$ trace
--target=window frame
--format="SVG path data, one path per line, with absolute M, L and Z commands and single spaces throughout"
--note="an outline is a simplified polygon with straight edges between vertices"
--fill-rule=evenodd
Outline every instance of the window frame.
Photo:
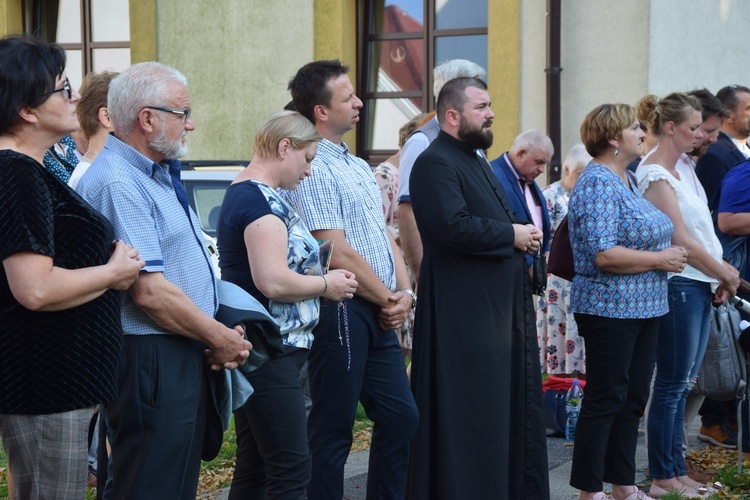
M 357 51 L 359 55 L 358 94 L 366 107 L 368 100 L 406 98 L 421 98 L 422 105 L 421 112 L 426 113 L 434 111 L 433 72 L 435 65 L 435 49 L 438 38 L 456 36 L 479 35 L 488 35 L 488 28 L 467 28 L 435 29 L 436 17 L 435 0 L 423 0 L 423 14 L 425 21 L 422 32 L 392 33 L 371 33 L 373 4 L 373 0 L 360 0 L 357 5 L 357 14 L 358 22 Z M 413 40 L 421 38 L 423 45 L 423 89 L 419 91 L 407 91 L 389 92 L 367 91 L 367 87 L 370 77 L 370 68 L 369 49 L 372 42 L 400 40 Z M 358 126 L 356 143 L 358 155 L 372 165 L 377 165 L 397 152 L 397 149 L 367 149 L 367 117 Z
M 81 43 L 62 43 L 49 39 L 55 37 L 58 17 L 49 15 L 52 10 L 59 11 L 59 2 L 46 2 L 42 0 L 23 0 L 23 8 L 25 32 L 41 34 L 46 40 L 55 42 L 67 51 L 81 51 L 81 81 L 86 74 L 93 71 L 93 54 L 96 49 L 131 49 L 130 40 L 120 41 L 97 42 L 93 40 L 93 34 L 91 16 L 91 0 L 79 0 L 80 9 Z M 26 24 L 27 19 L 26 14 L 30 10 L 31 23 Z

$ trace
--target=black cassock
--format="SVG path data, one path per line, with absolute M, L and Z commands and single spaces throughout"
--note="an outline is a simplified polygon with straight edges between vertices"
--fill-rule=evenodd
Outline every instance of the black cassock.
M 513 215 L 503 191 L 486 161 L 470 147 L 442 131 L 415 163 L 410 179 L 411 201 L 424 249 L 418 292 L 419 296 L 413 344 L 412 388 L 421 418 L 412 449 L 407 496 L 411 500 L 511 499 L 522 498 L 540 500 L 549 499 L 548 469 L 537 338 L 530 283 L 523 253 L 514 249 Z

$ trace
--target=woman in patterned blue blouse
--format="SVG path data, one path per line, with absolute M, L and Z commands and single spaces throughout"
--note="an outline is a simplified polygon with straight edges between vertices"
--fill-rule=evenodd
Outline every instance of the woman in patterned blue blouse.
M 648 398 L 650 380 L 654 365 L 659 317 L 667 312 L 667 272 L 680 272 L 685 266 L 686 250 L 670 245 L 673 226 L 669 218 L 643 197 L 631 172 L 626 172 L 627 165 L 642 153 L 643 135 L 633 107 L 623 104 L 604 104 L 587 114 L 581 127 L 582 141 L 593 158 L 582 174 L 573 191 L 569 206 L 570 235 L 576 273 L 572 285 L 570 306 L 585 342 L 587 379 L 586 392 L 577 427 L 570 484 L 580 490 L 580 499 L 605 500 L 602 481 L 613 484 L 612 497 L 616 500 L 634 500 L 651 498 L 635 486 L 635 455 L 638 425 Z
M 277 189 L 294 190 L 311 172 L 310 164 L 316 153 L 320 136 L 310 122 L 297 112 L 285 111 L 269 116 L 255 137 L 253 161 L 238 176 L 226 192 L 217 228 L 222 279 L 239 285 L 263 304 L 279 324 L 286 352 L 248 375 L 255 392 L 248 402 L 234 413 L 237 438 L 237 460 L 229 498 L 256 499 L 272 498 L 304 499 L 311 468 L 306 427 L 306 415 L 299 374 L 313 340 L 312 330 L 319 320 L 320 297 L 336 301 L 352 298 L 357 286 L 354 274 L 344 270 L 332 270 L 325 275 L 321 264 L 318 244 L 297 214 L 277 193 Z

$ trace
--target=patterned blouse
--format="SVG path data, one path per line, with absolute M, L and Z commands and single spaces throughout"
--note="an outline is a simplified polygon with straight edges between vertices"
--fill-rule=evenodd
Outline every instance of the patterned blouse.
M 222 279 L 237 284 L 261 302 L 278 323 L 285 345 L 310 349 L 313 339 L 312 331 L 319 321 L 320 301 L 318 297 L 292 302 L 282 302 L 269 299 L 258 290 L 253 281 L 244 240 L 244 229 L 255 220 L 270 214 L 278 216 L 287 228 L 288 240 L 287 262 L 289 269 L 303 275 L 323 275 L 323 270 L 320 262 L 319 245 L 297 213 L 270 187 L 258 181 L 250 180 L 230 185 L 226 192 L 218 225 L 218 241 Z
M 398 240 L 399 235 L 397 218 L 398 204 L 396 194 L 398 190 L 399 169 L 389 162 L 385 161 L 373 169 L 373 174 L 378 185 L 381 191 L 382 198 L 383 210 L 387 226 L 394 238 Z
M 550 220 L 550 230 L 551 228 L 550 245 L 554 238 L 555 232 L 568 212 L 568 208 L 570 193 L 565 189 L 560 181 L 556 181 L 543 189 L 542 193 L 546 201 Z
M 572 286 L 570 308 L 572 312 L 620 319 L 641 319 L 662 316 L 668 312 L 667 293 L 667 272 L 655 270 L 632 274 L 618 274 L 605 271 L 595 266 L 594 261 L 597 253 L 617 246 L 646 251 L 659 251 L 669 247 L 673 228 L 670 219 L 642 196 L 632 172 L 627 172 L 630 180 L 630 188 L 613 172 L 603 165 L 591 162 L 585 169 L 574 188 L 569 205 L 570 234 L 576 274 Z
M 45 168 L 51 172 L 62 181 L 68 183 L 72 173 L 79 162 L 78 158 L 75 153 L 77 147 L 73 138 L 68 134 L 58 142 L 64 150 L 64 154 L 61 154 L 54 145 L 46 152 L 43 160 Z

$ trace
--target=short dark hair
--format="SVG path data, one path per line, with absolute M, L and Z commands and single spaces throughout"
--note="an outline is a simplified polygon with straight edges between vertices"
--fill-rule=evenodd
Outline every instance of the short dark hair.
M 331 90 L 328 85 L 329 80 L 348 73 L 350 67 L 342 64 L 339 60 L 321 60 L 305 64 L 289 82 L 288 89 L 291 93 L 294 105 L 297 111 L 315 124 L 314 109 L 317 105 L 329 106 L 332 96 Z
M 487 85 L 483 80 L 473 77 L 459 77 L 446 82 L 439 93 L 436 105 L 438 121 L 442 125 L 445 117 L 445 113 L 450 109 L 461 111 L 468 98 L 466 95 L 466 89 L 470 87 L 475 87 L 483 90 L 487 90 Z
M 737 96 L 738 92 L 750 93 L 750 88 L 740 85 L 729 85 L 724 87 L 717 92 L 716 97 L 723 103 L 727 110 L 735 111 L 739 103 L 739 99 Z
M 44 103 L 55 89 L 57 79 L 65 70 L 66 58 L 64 49 L 58 45 L 49 43 L 27 35 L 15 35 L 0 39 L 0 134 L 3 134 L 20 123 L 19 111 L 25 107 L 35 108 Z
M 721 118 L 729 118 L 729 112 L 722 102 L 708 90 L 704 88 L 691 90 L 687 94 L 696 98 L 700 101 L 701 105 L 702 120 L 704 121 L 714 116 L 718 116 Z

